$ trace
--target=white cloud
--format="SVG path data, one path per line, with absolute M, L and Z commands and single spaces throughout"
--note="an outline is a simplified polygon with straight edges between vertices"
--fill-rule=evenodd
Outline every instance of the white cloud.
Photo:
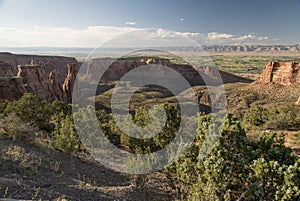
M 253 34 L 249 34 L 247 35 L 241 36 L 233 38 L 233 39 L 237 41 L 241 41 L 249 39 L 254 39 L 257 37 Z
M 267 36 L 263 36 L 265 37 L 258 37 L 258 39 L 259 41 L 264 40 L 266 40 L 270 37 Z
M 229 45 L 232 44 L 259 44 L 263 42 L 270 42 L 273 40 L 269 40 L 269 37 L 267 36 L 258 36 L 254 33 L 251 33 L 243 35 L 237 35 L 225 33 L 223 33 L 212 32 L 207 34 L 207 39 L 206 37 L 204 43 L 211 44 Z
M 157 29 L 156 31 L 152 32 L 149 36 L 149 38 L 165 39 L 176 38 L 189 38 L 194 39 L 192 38 L 204 36 L 204 34 L 196 32 L 176 32 L 168 30 L 162 29 Z
M 35 26 L 35 27 L 23 29 L 24 28 L 0 28 L 0 47 L 35 47 L 39 46 L 56 47 L 94 47 L 103 43 L 113 38 L 125 33 L 138 30 L 140 29 L 129 27 L 124 27 L 102 26 L 90 26 L 83 29 L 77 29 L 65 27 L 39 27 Z
M 188 38 L 192 39 L 201 45 L 206 44 L 210 45 L 215 44 L 225 45 L 238 43 L 241 44 L 258 44 L 263 42 L 266 43 L 274 41 L 267 36 L 258 36 L 254 33 L 251 33 L 243 35 L 237 35 L 226 33 L 211 32 L 206 34 L 197 32 L 175 32 L 163 29 L 154 29 L 150 30 L 146 29 L 130 27 L 98 26 L 90 26 L 83 29 L 79 29 L 64 27 L 45 27 L 35 26 L 28 28 L 0 27 L 0 47 L 96 47 L 114 38 L 122 35 L 126 33 L 138 31 L 143 33 L 135 33 L 124 36 L 122 40 L 126 42 L 124 45 L 136 42 L 132 45 L 147 44 L 148 46 L 171 45 L 180 45 L 182 41 L 186 40 Z M 114 45 L 117 46 L 119 41 L 117 39 Z M 133 36 L 137 36 L 136 40 Z
M 127 25 L 135 25 L 136 23 L 136 21 L 129 21 L 124 23 Z
M 184 18 L 180 18 L 180 21 L 184 21 Z
M 227 39 L 232 38 L 235 36 L 231 34 L 224 33 L 210 32 L 212 33 L 208 33 L 207 37 L 209 37 L 207 38 L 211 40 L 222 39 Z

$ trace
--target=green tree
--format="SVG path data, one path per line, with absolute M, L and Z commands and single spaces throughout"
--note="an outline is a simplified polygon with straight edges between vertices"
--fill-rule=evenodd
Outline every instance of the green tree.
M 249 125 L 248 124 L 256 126 L 261 126 L 265 123 L 268 118 L 268 110 L 260 106 L 254 106 L 256 107 L 251 107 L 249 112 L 244 116 L 244 121 L 245 125 Z
M 214 200 L 247 200 L 251 201 L 258 200 L 298 200 L 300 184 L 299 181 L 299 161 L 297 162 L 295 157 L 292 156 L 291 149 L 284 146 L 284 135 L 281 133 L 262 133 L 258 142 L 248 141 L 246 134 L 237 119 L 231 115 L 227 115 L 222 122 L 211 123 L 211 115 L 200 117 L 199 125 L 196 138 L 194 143 L 187 153 L 171 166 L 168 167 L 165 171 L 172 187 L 177 189 L 177 198 L 184 200 L 201 200 L 205 201 Z M 211 140 L 215 140 L 215 145 L 209 147 L 210 143 L 205 146 L 205 142 Z M 211 133 L 219 133 L 219 138 L 212 137 Z
M 68 153 L 72 153 L 81 150 L 82 148 L 81 142 L 76 132 L 74 123 L 73 119 L 71 115 L 66 115 L 66 116 L 62 113 L 61 113 L 56 117 L 57 121 L 56 121 L 54 130 L 51 135 L 51 136 L 53 140 L 53 145 L 59 150 Z
M 8 103 L 6 108 L 5 111 L 6 114 L 10 113 L 14 113 L 24 122 L 31 122 L 37 127 L 43 130 L 50 130 L 50 126 L 51 110 L 48 103 L 44 100 L 40 100 L 37 96 L 30 94 L 26 93 L 20 100 L 11 102 Z

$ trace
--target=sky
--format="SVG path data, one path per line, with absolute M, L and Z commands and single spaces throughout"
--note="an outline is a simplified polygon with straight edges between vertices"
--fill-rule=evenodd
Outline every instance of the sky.
M 189 37 L 202 44 L 216 45 L 253 44 L 299 44 L 300 34 L 299 20 L 300 0 L 182 0 L 112 0 L 0 0 L 0 47 L 95 47 L 125 33 L 153 28 L 157 37 L 176 36 Z

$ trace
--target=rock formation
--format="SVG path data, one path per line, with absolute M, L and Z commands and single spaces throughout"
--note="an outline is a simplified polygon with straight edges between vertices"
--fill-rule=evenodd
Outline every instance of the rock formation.
M 101 78 L 101 82 L 114 81 L 118 80 L 128 72 L 133 69 L 140 66 L 151 64 L 161 65 L 172 69 L 176 71 L 180 74 L 193 86 L 198 85 L 215 84 L 235 82 L 244 82 L 248 83 L 252 82 L 252 80 L 221 71 L 217 71 L 215 68 L 207 67 L 197 67 L 185 64 L 175 64 L 170 61 L 171 60 L 159 58 L 152 57 L 154 58 L 122 58 L 117 60 L 109 59 L 95 59 L 88 62 L 84 64 L 81 68 L 82 78 L 93 82 L 97 81 Z M 218 72 L 223 80 L 217 80 L 217 74 Z M 164 74 L 162 71 L 162 78 Z M 164 76 L 168 76 L 167 74 Z
M 76 72 L 79 65 L 75 58 L 56 56 L 19 55 L 8 53 L 0 53 L 0 98 L 2 99 L 15 100 L 20 98 L 25 93 L 32 93 L 49 102 L 56 100 L 67 102 L 71 102 L 71 98 L 72 88 L 74 84 Z M 71 71 L 68 64 L 72 64 Z
M 27 92 L 37 95 L 38 97 L 47 101 L 53 101 L 53 91 L 50 84 L 48 77 L 48 76 L 45 71 L 41 66 L 33 64 L 29 64 L 31 65 L 19 65 L 18 68 L 18 72 L 17 77 L 22 79 L 22 81 L 24 84 Z
M 300 96 L 297 101 L 296 100 L 295 105 L 299 107 L 300 105 Z
M 56 100 L 60 100 L 66 102 L 68 102 L 67 99 L 68 101 L 67 95 L 63 90 L 62 86 L 58 80 L 56 76 L 55 72 L 50 72 L 49 76 L 49 80 L 51 87 L 51 88 L 53 92 L 52 94 L 55 99 Z M 70 100 L 69 103 L 70 102 L 71 102 Z
M 61 84 L 57 78 L 54 70 L 47 74 L 46 70 L 41 65 L 35 64 L 32 61 L 31 64 L 23 65 L 18 65 L 18 72 L 16 76 L 11 73 L 13 73 L 11 65 L 0 62 L 0 75 L 2 75 L 0 78 L 0 99 L 15 100 L 21 98 L 24 93 L 31 93 L 46 101 L 51 102 L 57 100 L 69 103 L 72 101 L 72 88 L 73 88 L 76 76 L 76 69 L 77 67 L 75 63 L 68 65 L 69 68 L 68 75 L 65 79 L 64 84 Z
M 0 99 L 12 101 L 13 100 L 17 100 L 21 98 L 26 91 L 26 90 L 21 78 L 13 77 L 1 77 L 0 80 Z
M 78 67 L 78 63 L 75 59 L 62 57 L 33 56 L 21 55 L 14 55 L 7 53 L 0 53 L 0 61 L 2 57 L 9 64 L 0 63 L 0 76 L 3 75 L 0 80 L 0 93 L 3 94 L 0 98 L 5 99 L 14 100 L 20 98 L 24 93 L 28 92 L 36 95 L 40 98 L 50 102 L 58 100 L 70 103 L 72 100 L 73 87 L 78 87 L 75 83 Z M 97 84 L 99 81 L 106 82 L 114 81 L 118 80 L 131 70 L 140 66 L 152 64 L 168 67 L 176 71 L 184 77 L 189 82 L 191 86 L 199 85 L 218 84 L 233 82 L 251 82 L 251 80 L 221 71 L 217 72 L 214 68 L 206 67 L 196 67 L 184 64 L 173 64 L 170 60 L 153 57 L 135 57 L 137 58 L 105 59 L 95 59 L 88 62 L 81 67 L 80 76 L 82 81 L 93 81 L 93 84 Z M 171 79 L 167 72 L 162 72 L 157 79 Z M 222 80 L 217 78 L 217 73 L 220 73 Z M 14 64 L 19 64 L 15 73 Z M 177 84 L 175 79 L 173 83 Z M 10 80 L 8 78 L 15 78 Z M 75 97 L 79 96 L 78 93 Z
M 300 64 L 297 62 L 268 62 L 264 68 L 261 74 L 260 78 L 260 82 L 266 84 L 274 83 L 286 86 L 289 86 L 298 83 L 300 83 Z M 300 96 L 297 101 L 295 103 L 296 106 L 300 106 Z
M 299 63 L 295 62 L 268 62 L 264 68 L 260 77 L 260 81 L 263 83 L 275 83 L 283 85 L 290 85 L 294 83 L 300 83 L 300 67 Z
M 58 82 L 63 83 L 68 71 L 67 65 L 71 63 L 79 64 L 75 58 L 59 56 L 50 56 L 28 55 L 23 55 L 7 53 L 0 53 L 0 61 L 11 65 L 14 74 L 15 76 L 18 72 L 18 65 L 22 65 L 35 64 L 40 66 L 43 67 L 46 73 L 55 72 L 56 78 L 60 81 Z
M 72 100 L 72 95 L 73 89 L 75 82 L 77 73 L 76 70 L 76 64 L 74 63 L 70 64 L 68 64 L 68 74 L 64 82 L 63 87 L 63 92 L 66 94 L 67 102 L 71 102 Z
M 1 61 L 0 62 L 0 77 L 12 77 L 14 76 L 13 67 L 10 65 Z

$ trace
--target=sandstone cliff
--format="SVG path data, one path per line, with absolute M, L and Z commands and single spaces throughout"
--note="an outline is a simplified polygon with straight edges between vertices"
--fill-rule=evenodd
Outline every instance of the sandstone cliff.
M 21 98 L 26 91 L 26 90 L 21 78 L 13 77 L 1 77 L 0 80 L 0 99 L 13 101 L 11 100 L 17 100 Z
M 71 63 L 75 63 L 78 67 L 78 62 L 75 58 L 59 56 L 50 56 L 28 55 L 23 55 L 7 53 L 0 53 L 0 61 L 1 61 L 5 63 L 10 64 L 15 75 L 18 73 L 18 65 L 22 65 L 35 64 L 40 66 L 43 67 L 46 73 L 55 72 L 56 78 L 60 81 L 58 82 L 63 83 L 68 71 L 67 65 Z
M 300 64 L 297 62 L 268 62 L 262 71 L 259 82 L 266 84 L 274 83 L 286 86 L 290 86 L 297 83 L 300 83 Z M 296 106 L 300 106 L 300 96 L 298 99 L 295 103 Z
M 295 103 L 296 106 L 300 106 L 300 96 L 297 101 Z
M 0 62 L 0 77 L 12 77 L 14 76 L 13 67 L 10 65 L 1 61 Z
M 152 64 L 160 65 L 168 67 L 174 70 L 183 76 L 192 86 L 199 85 L 215 84 L 237 82 L 243 82 L 248 83 L 252 82 L 252 80 L 221 71 L 218 71 L 222 79 L 223 80 L 218 80 L 217 72 L 215 68 L 207 67 L 197 67 L 189 65 L 183 64 L 175 64 L 171 62 L 167 59 L 157 58 L 128 58 L 115 60 L 111 59 L 95 59 L 88 62 L 84 64 L 81 68 L 82 78 L 91 81 L 99 81 L 100 77 L 102 82 L 113 81 L 119 80 L 123 76 L 128 72 L 133 69 L 137 67 L 145 65 Z M 164 76 L 164 72 L 162 72 L 162 77 Z M 165 76 L 169 76 L 166 73 Z M 106 70 L 104 69 L 109 66 Z M 100 75 L 104 75 L 101 77 Z
M 15 100 L 20 98 L 25 93 L 32 93 L 49 102 L 56 100 L 67 102 L 71 102 L 71 98 L 72 88 L 74 84 L 76 72 L 79 66 L 77 61 L 75 58 L 56 56 L 21 55 L 6 53 L 0 53 L 0 98 L 2 99 Z M 72 70 L 67 66 L 72 63 Z M 69 85 L 66 88 L 65 85 Z
M 77 67 L 75 63 L 68 65 L 69 67 L 68 75 L 65 79 L 64 84 L 60 83 L 56 76 L 55 71 L 48 73 L 46 71 L 42 66 L 36 64 L 18 65 L 18 72 L 16 76 L 12 74 L 11 65 L 1 62 L 0 69 L 0 75 L 2 75 L 0 78 L 0 99 L 15 100 L 21 98 L 24 93 L 31 93 L 38 96 L 40 98 L 50 102 L 57 100 L 70 103 L 72 100 L 72 89 L 74 85 L 76 74 L 76 69 Z
M 300 71 L 299 73 L 300 68 L 300 64 L 296 62 L 268 62 L 264 68 L 260 77 L 260 81 L 263 83 L 275 83 L 283 85 L 290 85 L 294 83 L 300 83 Z
M 66 94 L 66 100 L 67 102 L 71 102 L 72 100 L 72 95 L 73 89 L 75 82 L 77 74 L 76 68 L 76 64 L 72 63 L 74 64 L 68 64 L 68 74 L 66 78 L 62 87 L 64 94 Z

